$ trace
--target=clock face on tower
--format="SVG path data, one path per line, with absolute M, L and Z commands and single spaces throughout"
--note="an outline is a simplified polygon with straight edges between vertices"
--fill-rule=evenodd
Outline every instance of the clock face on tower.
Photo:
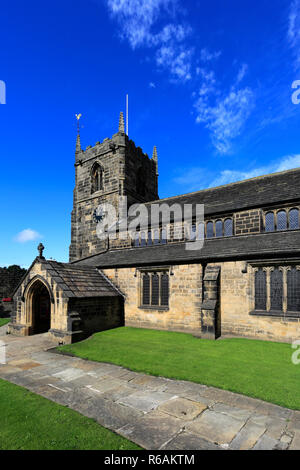
M 102 222 L 105 216 L 105 214 L 102 206 L 100 205 L 94 210 L 93 215 L 93 219 L 95 223 L 97 223 Z

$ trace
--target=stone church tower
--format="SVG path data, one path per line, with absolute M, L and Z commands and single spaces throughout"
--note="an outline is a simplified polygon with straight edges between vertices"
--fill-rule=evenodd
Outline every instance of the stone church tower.
M 81 149 L 80 136 L 78 132 L 75 155 L 75 186 L 73 198 L 73 209 L 71 217 L 71 229 L 70 262 L 102 252 L 107 249 L 107 241 L 100 241 L 96 234 L 96 228 L 97 222 L 94 216 L 96 208 L 105 202 L 114 205 L 118 214 L 118 196 L 127 196 L 128 205 L 156 200 L 158 199 L 158 164 L 156 147 L 154 150 L 152 159 L 131 141 L 125 133 L 123 113 L 120 113 L 119 130 L 111 139 L 107 138 L 101 143 L 97 142 L 94 147 L 88 146 L 85 151 Z

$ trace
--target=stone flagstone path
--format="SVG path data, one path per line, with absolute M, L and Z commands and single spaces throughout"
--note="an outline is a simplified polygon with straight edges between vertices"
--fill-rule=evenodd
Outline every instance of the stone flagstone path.
M 173 380 L 136 373 L 115 365 L 93 362 L 58 354 L 48 350 L 56 345 L 46 334 L 23 338 L 2 335 L 0 339 L 6 343 L 7 363 L 0 366 L 0 377 L 11 382 L 22 386 L 53 401 L 71 408 L 149 450 L 254 449 L 254 450 L 289 449 L 300 450 L 300 411 L 294 411 L 261 401 L 218 389 L 188 382 Z

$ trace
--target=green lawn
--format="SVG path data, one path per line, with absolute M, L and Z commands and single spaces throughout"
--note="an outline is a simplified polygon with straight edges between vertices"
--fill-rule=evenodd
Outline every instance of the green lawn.
M 9 318 L 0 318 L 0 327 L 1 327 L 5 325 L 11 321 L 11 319 Z
M 164 377 L 181 379 L 217 387 L 257 398 L 293 409 L 300 409 L 300 367 L 293 364 L 291 358 L 294 351 L 289 344 L 242 339 L 226 339 L 215 341 L 201 340 L 187 334 L 170 332 L 139 329 L 124 327 L 95 334 L 92 338 L 76 344 L 63 346 L 57 349 L 86 359 L 117 364 L 133 370 Z
M 118 450 L 131 450 L 140 449 L 136 445 L 104 428 L 91 419 L 87 418 L 68 408 L 54 403 L 23 388 L 0 379 L 0 450 Z

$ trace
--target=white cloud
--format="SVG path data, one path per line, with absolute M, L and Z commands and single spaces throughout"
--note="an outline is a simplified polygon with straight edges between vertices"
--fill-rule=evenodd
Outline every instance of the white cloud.
M 293 0 L 291 4 L 290 9 L 288 21 L 288 31 L 287 35 L 290 46 L 293 49 L 295 57 L 295 66 L 298 67 L 300 66 L 300 0 Z
M 248 65 L 246 64 L 242 64 L 242 65 L 238 73 L 237 79 L 236 82 L 238 84 L 242 81 L 246 74 L 248 70 Z
M 300 155 L 293 155 L 289 156 L 284 156 L 281 160 L 277 161 L 265 166 L 252 169 L 247 171 L 225 170 L 211 182 L 210 187 L 212 187 L 230 183 L 259 176 L 288 170 L 300 167 Z
M 264 175 L 292 169 L 300 167 L 300 154 L 285 156 L 279 160 L 271 162 L 270 164 L 246 170 L 235 170 L 227 169 L 223 170 L 213 178 L 211 178 L 211 173 L 202 167 L 194 167 L 181 172 L 180 176 L 173 178 L 174 183 L 184 187 L 184 192 L 198 191 L 207 187 L 211 188 Z
M 209 62 L 213 60 L 215 60 L 219 58 L 221 54 L 221 51 L 210 52 L 207 48 L 203 48 L 202 50 L 201 48 L 200 55 L 201 61 L 205 62 Z
M 40 234 L 36 231 L 29 228 L 27 229 L 25 229 L 19 233 L 14 237 L 14 240 L 19 243 L 26 243 L 26 242 L 38 240 L 42 238 L 42 235 Z
M 162 9 L 166 9 L 170 4 L 174 3 L 174 0 L 107 0 L 107 5 L 111 15 L 117 19 L 121 25 L 122 29 L 121 33 L 123 37 L 127 39 L 133 49 L 146 43 L 151 42 L 151 29 L 153 25 L 157 20 Z
M 134 49 L 141 46 L 156 49 L 155 56 L 156 65 L 160 68 L 166 69 L 169 73 L 172 80 L 183 81 L 190 80 L 191 76 L 192 58 L 193 50 L 186 45 L 185 41 L 192 31 L 191 27 L 187 24 L 182 24 L 175 22 L 169 23 L 161 27 L 157 30 L 157 23 L 162 21 L 163 16 L 162 13 L 168 12 L 170 17 L 170 7 L 176 4 L 178 0 L 107 0 L 108 9 L 113 17 L 119 22 L 121 29 L 121 37 L 129 42 L 130 46 Z
M 150 82 L 149 84 L 149 88 L 156 88 L 156 84 L 154 82 Z
M 210 106 L 208 100 L 208 96 L 202 97 L 203 92 L 200 88 L 200 96 L 195 104 L 197 112 L 197 117 L 196 121 L 199 123 L 204 123 L 205 127 L 209 129 L 212 142 L 219 153 L 224 154 L 230 153 L 232 146 L 232 140 L 240 135 L 244 125 L 250 114 L 254 106 L 254 92 L 247 87 L 239 90 L 232 88 L 225 98 L 217 99 L 214 105 Z
M 163 46 L 157 51 L 156 60 L 157 65 L 168 69 L 172 77 L 179 80 L 186 81 L 191 79 L 191 59 L 193 52 L 191 49 L 185 49 L 182 47 L 175 47 L 171 45 L 169 46 Z

